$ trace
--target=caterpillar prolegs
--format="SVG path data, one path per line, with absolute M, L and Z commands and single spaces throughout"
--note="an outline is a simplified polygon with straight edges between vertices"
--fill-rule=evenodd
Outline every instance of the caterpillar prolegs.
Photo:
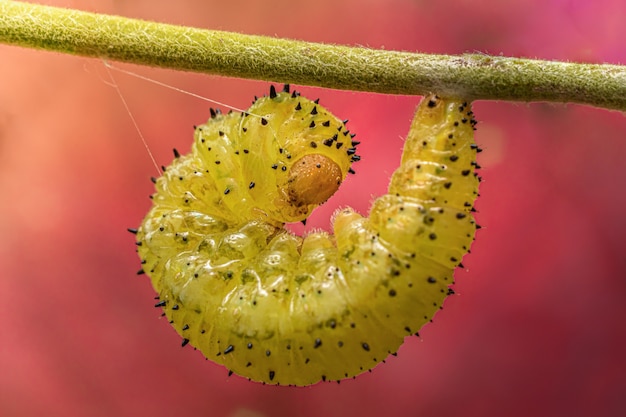
M 453 283 L 453 273 L 472 242 L 476 228 L 471 212 L 478 191 L 473 134 L 475 122 L 469 105 L 461 100 L 427 96 L 419 105 L 405 143 L 400 167 L 393 173 L 387 194 L 375 199 L 368 219 L 348 208 L 338 211 L 333 220 L 334 235 L 318 232 L 299 237 L 284 229 L 283 223 L 303 220 L 335 191 L 358 158 L 353 139 L 345 124 L 321 106 L 287 90 L 277 94 L 273 86 L 269 95 L 256 100 L 247 112 L 224 115 L 212 110 L 208 123 L 197 127 L 191 154 L 178 156 L 156 182 L 154 205 L 137 231 L 138 253 L 158 295 L 158 304 L 185 343 L 196 347 L 208 358 L 251 380 L 274 384 L 304 385 L 353 377 L 369 369 L 396 352 L 406 336 L 415 334 L 440 308 Z

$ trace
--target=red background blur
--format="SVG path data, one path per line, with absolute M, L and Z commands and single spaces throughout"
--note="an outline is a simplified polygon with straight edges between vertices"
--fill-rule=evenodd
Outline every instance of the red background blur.
M 485 148 L 478 161 L 484 166 L 478 220 L 484 227 L 464 263 L 469 271 L 457 271 L 457 296 L 450 297 L 432 324 L 421 330 L 423 340 L 409 338 L 395 358 L 354 380 L 303 388 L 264 386 L 233 376 L 189 348 L 180 349 L 180 339 L 154 308 L 153 292 L 146 276 L 135 276 L 139 263 L 128 227 L 137 227 L 150 205 L 151 177 L 156 172 L 100 61 L 0 45 L 0 289 L 2 312 L 0 347 L 0 416 L 134 416 L 207 415 L 240 417 L 299 416 L 619 416 L 626 414 L 626 214 L 626 120 L 621 113 L 572 105 L 477 102 L 474 110 L 480 122 L 476 140 Z M 186 25 L 379 48 L 451 54 L 473 52 L 588 62 L 626 63 L 626 4 L 621 0 L 490 0 L 432 0 L 196 1 L 175 2 L 58 0 L 47 3 Z M 315 214 L 308 225 L 328 228 L 329 214 L 340 205 L 351 205 L 365 214 L 372 197 L 384 193 L 390 173 L 395 169 L 417 98 L 302 88 L 303 92 L 349 120 L 351 130 L 359 135 L 363 159 L 337 196 Z M 192 126 L 207 120 L 209 103 L 118 73 L 114 74 L 159 164 L 170 164 L 172 146 L 186 152 L 191 144 Z M 265 94 L 269 84 L 118 65 L 211 98 L 246 108 L 254 95 Z

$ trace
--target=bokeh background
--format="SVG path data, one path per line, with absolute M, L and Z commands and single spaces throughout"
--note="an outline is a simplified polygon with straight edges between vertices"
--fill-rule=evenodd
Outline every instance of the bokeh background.
M 484 166 L 478 220 L 484 227 L 464 263 L 468 271 L 457 271 L 456 293 L 418 338 L 408 339 L 395 358 L 354 380 L 299 388 L 262 386 L 232 375 L 188 347 L 181 350 L 179 338 L 154 307 L 153 292 L 146 276 L 135 276 L 139 263 L 128 227 L 137 227 L 150 205 L 151 177 L 157 173 L 100 61 L 0 45 L 0 308 L 0 416 L 9 416 L 305 416 L 620 416 L 626 414 L 626 191 L 626 118 L 620 113 L 574 105 L 477 102 L 474 110 L 480 122 L 476 140 L 485 148 L 478 161 Z M 573 61 L 626 63 L 626 4 L 621 0 L 449 0 L 384 0 L 250 1 L 56 0 L 47 4 L 210 28 L 378 48 L 451 54 L 473 52 Z M 390 174 L 398 164 L 402 143 L 418 98 L 334 91 L 301 87 L 304 95 L 316 97 L 340 117 L 349 118 L 351 130 L 359 135 L 363 159 L 335 198 L 313 215 L 308 227 L 328 228 L 330 214 L 339 206 L 350 205 L 365 213 L 372 198 L 384 192 Z M 189 150 L 193 125 L 207 120 L 209 103 L 118 73 L 113 73 L 159 165 L 171 162 L 171 148 Z M 269 83 L 119 66 L 234 106 L 247 107 L 253 96 L 266 93 Z

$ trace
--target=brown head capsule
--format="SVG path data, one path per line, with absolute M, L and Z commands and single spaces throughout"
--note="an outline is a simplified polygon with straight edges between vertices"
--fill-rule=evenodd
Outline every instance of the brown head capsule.
M 287 191 L 291 204 L 295 206 L 302 206 L 323 203 L 337 191 L 342 181 L 342 173 L 340 168 L 333 160 L 326 156 L 319 154 L 309 154 L 304 156 L 294 163 L 289 172 L 289 177 L 287 185 Z

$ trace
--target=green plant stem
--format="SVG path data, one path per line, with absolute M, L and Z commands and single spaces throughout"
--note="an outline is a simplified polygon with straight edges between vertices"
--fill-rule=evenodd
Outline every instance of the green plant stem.
M 573 102 L 611 109 L 626 110 L 626 66 L 603 64 L 579 64 L 471 54 L 456 56 L 422 54 L 312 43 L 177 26 L 5 0 L 0 0 L 0 42 L 21 46 L 152 66 L 230 76 L 342 89 L 394 94 L 421 95 L 429 92 L 472 99 L 530 101 Z

